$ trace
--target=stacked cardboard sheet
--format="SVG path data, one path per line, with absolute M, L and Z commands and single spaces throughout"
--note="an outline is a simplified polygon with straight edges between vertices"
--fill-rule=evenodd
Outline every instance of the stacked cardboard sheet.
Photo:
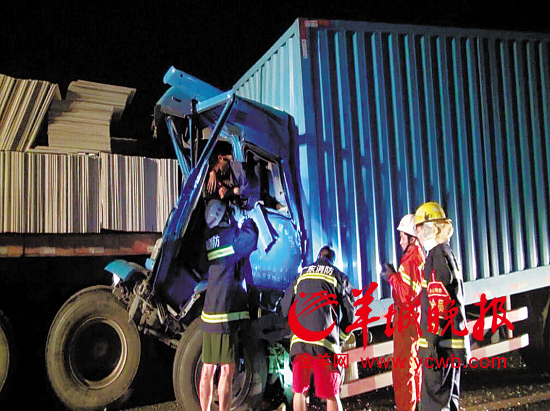
M 82 155 L 71 156 L 67 155 L 12 152 L 0 152 L 0 198 L 0 231 L 16 233 L 83 233 L 100 231 L 99 206 L 99 158 Z
M 53 102 L 48 113 L 48 146 L 50 151 L 111 152 L 110 137 L 110 127 L 111 121 L 119 119 L 125 108 L 131 101 L 135 93 L 136 89 L 79 80 L 70 83 L 65 100 Z
M 51 102 L 62 100 L 58 85 L 46 81 L 17 79 L 0 73 L 0 150 L 27 151 L 33 144 L 47 112 Z
M 176 203 L 179 190 L 177 160 L 155 159 L 107 154 L 95 155 L 0 151 L 0 233 L 97 233 L 104 229 L 131 232 L 161 232 L 170 212 Z
M 168 159 L 156 159 L 101 153 L 101 200 L 102 228 L 119 231 L 132 231 L 159 232 L 163 230 L 167 217 L 176 203 L 178 196 L 178 169 L 177 161 Z

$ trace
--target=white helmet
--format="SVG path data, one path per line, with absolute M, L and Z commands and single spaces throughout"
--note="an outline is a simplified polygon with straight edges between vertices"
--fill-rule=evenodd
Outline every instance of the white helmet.
M 226 205 L 218 199 L 214 199 L 209 201 L 205 211 L 205 219 L 208 227 L 211 229 L 219 225 L 223 218 L 225 214 L 226 210 Z
M 407 215 L 403 216 L 397 228 L 398 231 L 401 231 L 405 233 L 414 237 L 418 237 L 418 235 L 415 228 L 414 218 L 414 214 L 405 214 Z

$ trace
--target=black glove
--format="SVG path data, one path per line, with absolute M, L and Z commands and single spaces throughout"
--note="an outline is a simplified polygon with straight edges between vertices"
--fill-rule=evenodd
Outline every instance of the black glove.
M 381 275 L 384 280 L 387 281 L 391 275 L 396 273 L 396 271 L 392 264 L 387 263 L 383 263 L 383 269 Z

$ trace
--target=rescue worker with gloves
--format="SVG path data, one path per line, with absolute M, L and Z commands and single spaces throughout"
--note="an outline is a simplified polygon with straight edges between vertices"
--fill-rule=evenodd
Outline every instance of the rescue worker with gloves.
M 421 305 L 421 328 L 422 336 L 419 342 L 419 357 L 424 358 L 421 409 L 425 411 L 448 410 L 459 411 L 460 382 L 461 366 L 467 365 L 470 355 L 469 333 L 466 324 L 464 289 L 462 273 L 450 246 L 449 241 L 453 233 L 452 219 L 447 218 L 444 209 L 436 202 L 426 202 L 416 209 L 414 220 L 419 239 L 427 254 L 424 272 L 426 283 L 422 288 Z
M 244 268 L 251 253 L 256 249 L 258 237 L 256 226 L 251 219 L 244 220 L 240 228 L 231 214 L 231 209 L 220 200 L 214 199 L 207 204 L 205 216 L 207 226 L 206 241 L 206 251 L 209 264 L 208 273 L 208 283 L 203 310 L 201 315 L 203 334 L 203 364 L 199 388 L 200 402 L 202 411 L 211 410 L 214 376 L 218 363 L 221 367 L 218 388 L 220 411 L 229 411 L 231 407 L 232 380 L 238 358 L 239 348 L 238 333 L 250 320 Z
M 259 186 L 253 189 L 248 180 L 242 163 L 233 160 L 233 148 L 230 143 L 223 141 L 218 141 L 214 149 L 213 155 L 210 160 L 210 169 L 205 189 L 204 197 L 208 200 L 213 199 L 218 199 L 226 202 L 228 201 L 241 208 L 247 209 L 251 209 L 259 199 Z
M 352 287 L 347 276 L 334 266 L 335 254 L 334 250 L 328 246 L 323 246 L 319 252 L 317 262 L 304 268 L 300 274 L 286 291 L 281 303 L 283 317 L 288 317 L 292 332 L 290 354 L 293 373 L 292 390 L 294 394 L 293 401 L 293 411 L 306 411 L 306 394 L 309 389 L 312 373 L 317 397 L 327 400 L 327 411 L 343 410 L 339 396 L 341 385 L 341 371 L 334 361 L 334 354 L 340 354 L 342 346 L 350 336 L 344 332 L 353 322 L 354 312 Z M 322 334 L 322 338 L 314 340 L 309 336 L 313 333 Z M 300 322 L 296 326 L 294 320 Z
M 400 235 L 400 245 L 403 253 L 397 273 L 391 264 L 385 263 L 382 276 L 391 286 L 395 309 L 393 321 L 393 356 L 406 366 L 392 366 L 392 374 L 396 405 L 399 411 L 414 411 L 420 403 L 422 380 L 422 369 L 419 365 L 418 354 L 419 331 L 417 323 L 414 317 L 418 318 L 423 278 L 423 270 L 425 262 L 425 257 L 415 229 L 414 214 L 406 214 L 400 221 L 397 230 Z M 407 323 L 409 318 L 407 326 L 403 327 L 403 322 Z M 404 328 L 399 330 L 399 325 Z

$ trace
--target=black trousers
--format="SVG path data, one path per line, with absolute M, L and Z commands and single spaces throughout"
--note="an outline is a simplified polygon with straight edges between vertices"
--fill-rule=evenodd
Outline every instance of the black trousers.
M 459 411 L 460 379 L 461 367 L 448 361 L 447 366 L 436 368 L 434 360 L 430 359 L 423 362 L 421 406 L 421 411 Z

